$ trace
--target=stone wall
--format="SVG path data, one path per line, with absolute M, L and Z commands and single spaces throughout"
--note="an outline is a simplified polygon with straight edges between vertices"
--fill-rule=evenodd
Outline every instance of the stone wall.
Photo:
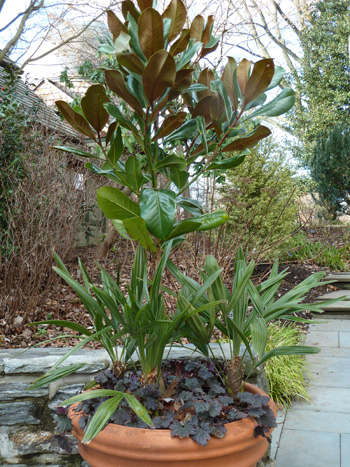
M 85 383 L 93 379 L 95 373 L 109 366 L 109 359 L 107 353 L 103 350 L 80 350 L 64 362 L 62 366 L 77 363 L 88 363 L 77 372 L 59 381 L 50 384 L 46 387 L 31 391 L 27 390 L 28 386 L 38 377 L 49 370 L 56 361 L 65 353 L 68 349 L 49 348 L 45 349 L 31 349 L 25 352 L 18 350 L 0 350 L 0 467 L 7 467 L 11 466 L 22 467 L 28 466 L 75 467 L 86 466 L 78 453 L 77 444 L 72 436 L 67 435 L 73 442 L 74 447 L 71 456 L 60 447 L 56 422 L 57 414 L 57 405 L 64 400 L 78 393 Z M 171 358 L 188 358 L 192 351 L 174 347 L 171 352 Z M 266 391 L 266 380 L 263 373 L 255 373 L 255 382 Z M 213 349 L 219 358 L 221 354 L 218 344 L 213 344 Z M 225 343 L 223 346 L 227 352 L 229 347 Z

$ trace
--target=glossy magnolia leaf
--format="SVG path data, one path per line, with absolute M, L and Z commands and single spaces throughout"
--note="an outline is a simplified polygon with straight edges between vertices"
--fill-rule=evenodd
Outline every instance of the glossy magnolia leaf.
M 132 238 L 140 243 L 146 250 L 148 249 L 152 252 L 156 252 L 156 247 L 147 229 L 146 224 L 144 219 L 140 217 L 133 217 L 135 218 L 125 219 L 123 222 L 125 228 L 128 233 Z
M 237 77 L 240 89 L 243 95 L 245 95 L 246 88 L 249 77 L 249 71 L 252 64 L 253 63 L 246 59 L 243 59 L 238 66 L 236 70 Z
M 176 71 L 176 65 L 174 59 L 171 54 L 164 50 L 160 50 L 151 57 L 142 75 L 142 80 L 145 94 L 149 102 L 152 102 L 163 94 L 167 88 L 172 87 L 175 81 Z
M 141 11 L 142 11 L 148 8 L 152 8 L 153 4 L 153 0 L 137 0 L 138 5 Z
M 256 317 L 250 324 L 250 329 L 253 347 L 260 359 L 265 351 L 268 335 L 267 327 L 265 319 Z
M 201 15 L 197 15 L 194 19 L 191 24 L 190 31 L 190 39 L 193 39 L 198 42 L 201 42 L 204 26 L 204 19 Z
M 114 44 L 116 54 L 119 55 L 125 52 L 130 51 L 130 41 L 131 39 L 129 34 L 122 32 L 121 32 Z
M 223 99 L 220 94 L 216 93 L 212 96 L 212 99 L 210 105 L 210 115 L 217 137 L 220 138 L 221 130 L 221 122 L 225 113 L 225 104 Z
M 184 112 L 179 112 L 175 115 L 172 115 L 166 118 L 165 119 L 161 126 L 159 130 L 153 138 L 152 141 L 167 136 L 182 125 L 188 113 Z
M 192 77 L 193 69 L 183 69 L 178 71 L 177 70 L 175 81 L 175 83 L 171 89 L 170 88 L 168 99 L 169 101 L 174 99 L 179 96 L 187 90 L 188 90 L 192 83 Z
M 200 116 L 204 117 L 206 124 L 210 123 L 211 121 L 210 109 L 211 103 L 213 96 L 206 96 L 198 102 L 192 112 L 192 117 L 195 118 L 199 116 Z
M 140 210 L 139 205 L 126 196 L 122 191 L 116 188 L 112 187 L 105 186 L 98 189 L 97 192 L 97 201 L 99 206 L 104 214 L 107 218 L 112 219 L 122 220 L 130 218 L 139 216 Z
M 190 219 L 188 220 L 184 220 L 178 223 L 172 231 L 167 240 L 178 237 L 191 232 L 196 231 L 200 226 L 201 228 L 202 224 L 201 222 L 197 222 Z
M 143 89 L 141 77 L 139 76 L 135 77 L 135 75 L 130 74 L 127 79 L 128 90 L 133 94 L 144 108 L 147 106 L 146 99 Z
M 234 73 L 237 68 L 236 60 L 232 57 L 228 57 L 228 61 L 224 69 L 221 79 L 223 81 L 226 92 L 229 98 L 233 105 L 234 110 L 237 111 L 238 102 L 238 98 L 236 94 L 234 83 Z
M 170 4 L 164 12 L 162 16 L 163 18 L 167 18 L 171 19 L 171 23 L 169 29 L 168 35 L 168 39 L 169 43 L 173 41 L 181 32 L 186 21 L 187 15 L 186 8 L 184 4 L 183 4 L 181 0 L 171 0 Z
M 188 180 L 189 176 L 189 172 L 180 170 L 176 167 L 172 166 L 170 169 L 169 175 L 171 180 L 176 186 L 179 189 L 183 188 L 186 184 Z
M 116 94 L 124 100 L 141 116 L 143 115 L 143 111 L 141 105 L 137 99 L 129 92 L 124 81 L 124 77 L 119 71 L 115 70 L 105 70 L 105 75 L 107 84 L 111 91 Z
M 128 240 L 133 240 L 133 239 L 128 233 L 128 232 L 125 227 L 123 222 L 125 221 L 117 220 L 113 219 L 111 221 L 113 225 L 119 234 L 120 235 L 124 238 Z
M 186 159 L 188 163 L 189 164 L 195 161 L 199 155 L 203 155 L 204 153 L 204 147 L 202 143 L 201 142 L 191 154 L 191 157 Z M 216 143 L 212 143 L 208 145 L 208 151 L 209 153 L 213 151 L 216 147 L 217 145 Z
M 179 196 L 178 198 L 177 196 L 177 205 L 185 210 L 191 214 L 195 216 L 202 214 L 203 214 L 203 208 L 201 204 L 196 200 L 189 198 Z
M 183 29 L 185 30 L 182 30 L 181 34 L 178 40 L 171 46 L 170 51 L 171 55 L 175 56 L 183 52 L 187 48 L 190 38 L 190 34 L 188 29 Z
M 143 53 L 141 48 L 140 45 L 138 37 L 138 28 L 137 21 L 133 18 L 131 14 L 128 14 L 128 31 L 131 39 L 130 40 L 130 45 L 132 49 L 135 53 L 142 61 L 146 62 L 147 60 Z
M 140 14 L 137 10 L 132 0 L 123 0 L 121 3 L 122 11 L 123 17 L 124 15 L 125 20 L 129 20 L 128 15 L 129 13 L 131 16 L 136 22 L 137 24 Z
M 190 62 L 195 55 L 201 47 L 203 45 L 199 42 L 195 42 L 195 40 L 194 39 L 190 39 L 188 48 L 182 53 L 176 65 L 176 70 L 178 71 L 185 67 L 186 66 L 187 67 Z
M 125 185 L 124 181 L 120 178 L 114 170 L 110 168 L 106 169 L 105 168 L 101 168 L 90 162 L 85 164 L 85 168 L 87 168 L 96 174 L 101 175 L 119 184 Z
M 201 41 L 205 47 L 208 44 L 211 36 L 212 27 L 213 27 L 214 18 L 211 14 L 210 16 L 208 16 L 207 22 L 204 30 L 203 33 Z
M 201 226 L 196 230 L 200 231 L 203 231 L 210 230 L 219 226 L 225 223 L 229 218 L 228 214 L 224 211 L 216 211 L 211 213 L 205 214 L 191 218 L 192 221 L 200 222 Z
M 279 66 L 275 66 L 275 72 L 271 82 L 267 89 L 268 90 L 272 89 L 280 84 L 284 76 L 285 72 L 284 68 Z
M 126 128 L 131 131 L 134 135 L 139 144 L 143 147 L 143 140 L 138 129 L 128 120 L 124 117 L 118 108 L 115 104 L 106 104 L 106 109 L 111 116 L 115 118 L 118 123 L 123 127 Z
M 140 199 L 140 205 L 141 217 L 145 220 L 148 230 L 158 239 L 165 240 L 170 233 L 172 229 L 175 218 L 176 201 L 176 197 L 175 193 L 169 190 L 163 189 L 157 191 L 152 189 L 144 189 L 141 194 Z
M 210 88 L 210 83 L 215 80 L 215 76 L 212 70 L 207 68 L 203 69 L 205 70 L 202 70 L 198 78 L 198 83 L 203 85 L 206 86 L 206 90 L 201 91 L 197 93 L 198 99 L 198 101 L 209 95 L 213 95 L 213 93 Z
M 247 105 L 255 99 L 266 90 L 271 82 L 274 75 L 274 65 L 272 59 L 264 59 L 255 63 L 252 73 L 247 82 L 244 94 L 244 105 Z
M 64 146 L 53 146 L 53 149 L 56 149 L 61 151 L 70 153 L 78 156 L 96 159 L 98 159 L 100 160 L 101 158 L 95 155 L 90 154 L 75 148 L 72 148 Z
M 169 143 L 177 140 L 182 141 L 189 139 L 193 139 L 197 132 L 197 127 L 196 120 L 192 119 L 183 125 L 168 136 L 163 140 L 164 144 L 168 144 Z
M 225 170 L 233 168 L 238 166 L 242 163 L 244 162 L 246 155 L 250 153 L 249 149 L 246 149 L 246 150 L 239 154 L 230 158 L 225 159 L 221 161 L 215 161 L 213 162 L 209 165 L 208 170 L 217 170 L 215 169 Z
M 142 12 L 138 22 L 138 33 L 140 46 L 146 58 L 149 59 L 153 55 L 160 50 L 164 49 L 164 38 L 163 21 L 161 15 L 157 11 L 152 8 L 148 8 Z
M 108 128 L 106 138 L 106 143 L 107 145 L 111 142 L 114 135 L 114 133 L 117 127 L 117 122 L 115 121 L 111 123 Z
M 178 156 L 174 155 L 170 155 L 162 159 L 157 162 L 156 167 L 157 169 L 164 168 L 176 167 L 179 170 L 186 170 L 187 166 L 187 164 L 186 160 Z
M 136 157 L 132 156 L 130 157 L 129 157 L 125 163 L 125 168 L 127 179 L 130 187 L 131 186 L 132 187 L 138 192 L 144 182 L 144 177 L 142 173 L 141 166 L 139 161 Z
M 136 55 L 132 54 L 121 54 L 117 56 L 118 61 L 120 65 L 133 73 L 140 75 L 142 75 L 142 73 L 144 69 L 144 65 L 140 58 Z
M 267 98 L 267 95 L 264 93 L 260 95 L 248 104 L 245 108 L 246 111 L 256 107 L 260 106 L 264 104 Z
M 216 37 L 211 36 L 209 42 L 202 50 L 200 56 L 200 58 L 203 58 L 217 49 L 219 44 L 220 37 L 214 38 Z M 210 47 L 209 45 L 212 44 L 212 43 L 216 44 Z
M 208 155 L 208 145 L 206 135 L 206 131 L 205 118 L 202 116 L 197 116 L 196 119 L 197 127 L 200 139 L 201 139 L 205 154 Z
M 121 132 L 121 128 L 119 127 L 118 126 L 117 134 L 113 141 L 113 142 L 107 154 L 107 159 L 110 164 L 113 168 L 115 168 L 118 161 L 119 160 L 123 150 L 123 144 Z
M 113 11 L 109 10 L 107 12 L 107 17 L 108 27 L 111 32 L 113 36 L 113 40 L 115 41 L 121 32 L 127 33 L 127 29 L 123 23 L 118 18 Z
M 224 152 L 241 151 L 245 149 L 254 147 L 259 141 L 267 137 L 271 134 L 271 130 L 261 124 L 256 130 L 245 137 L 236 140 L 220 149 Z
M 295 92 L 290 88 L 284 88 L 278 96 L 267 104 L 258 109 L 248 116 L 247 120 L 259 116 L 272 117 L 281 115 L 285 113 L 290 110 L 293 106 L 295 102 Z
M 224 102 L 226 118 L 228 123 L 232 122 L 231 121 L 232 115 L 232 103 L 229 98 L 226 92 L 224 84 L 221 80 L 216 80 L 211 82 L 210 86 L 212 91 L 216 91 L 222 98 Z
M 56 105 L 63 116 L 68 123 L 76 130 L 80 133 L 94 140 L 96 139 L 96 134 L 82 115 L 76 112 L 71 108 L 69 104 L 65 102 L 60 100 L 61 101 L 56 101 Z

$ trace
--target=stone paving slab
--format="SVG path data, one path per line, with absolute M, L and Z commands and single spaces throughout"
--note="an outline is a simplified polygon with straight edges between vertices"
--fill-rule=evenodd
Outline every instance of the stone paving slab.
M 315 355 L 313 360 L 309 357 L 308 361 L 312 366 L 312 372 L 317 373 L 325 372 L 334 373 L 345 371 L 349 371 L 349 380 L 350 378 L 350 358 L 337 358 L 327 357 L 323 355 L 321 350 L 320 354 Z
M 350 413 L 332 413 L 332 417 L 328 411 L 320 411 L 318 412 L 310 410 L 305 410 L 301 409 L 293 409 L 289 411 L 283 429 L 298 430 L 300 426 L 304 430 L 317 432 L 340 433 L 345 433 L 350 434 Z
M 333 331 L 337 332 L 341 330 L 342 331 L 350 331 L 350 320 L 345 319 L 343 320 L 336 320 L 332 319 L 327 321 L 326 321 L 318 323 L 319 324 L 310 324 L 309 327 L 309 331 L 313 333 L 314 331 L 318 332 L 329 331 L 327 332 Z M 323 315 L 321 315 L 318 320 L 323 321 Z
M 347 297 L 342 299 L 345 301 L 350 300 L 350 290 L 338 290 L 331 292 L 318 297 L 318 300 L 322 301 L 336 299 L 344 297 Z
M 308 403 L 297 401 L 293 404 L 293 408 L 298 409 L 302 408 L 305 410 L 324 411 L 331 412 L 350 413 L 350 388 L 321 388 L 316 386 L 309 385 L 308 390 L 311 399 L 311 403 Z
M 350 312 L 350 303 L 347 299 L 347 301 L 341 301 L 331 304 L 322 306 L 322 310 L 326 311 L 327 312 Z
M 309 376 L 309 385 L 317 387 L 322 387 L 327 388 L 331 387 L 336 388 L 350 388 L 350 381 L 349 372 L 341 372 L 331 373 L 323 372 L 318 374 L 312 373 Z
M 326 331 L 322 332 L 318 331 L 313 331 L 307 335 L 305 341 L 305 345 L 317 346 L 328 347 L 339 347 L 339 336 L 338 332 L 334 331 Z
M 350 435 L 348 434 L 341 434 L 341 466 L 344 467 L 350 466 Z
M 350 353 L 350 332 L 343 332 L 343 331 L 339 333 L 339 341 L 340 347 L 349 349 L 349 355 Z
M 333 357 L 350 358 L 350 353 L 348 348 L 335 348 L 329 347 L 331 348 L 322 348 L 321 353 L 326 357 Z M 307 359 L 311 364 L 311 357 L 314 355 L 310 355 Z
M 284 422 L 285 421 L 286 413 L 284 410 L 279 410 L 277 413 L 276 421 L 277 425 L 272 434 L 271 447 L 270 456 L 273 460 L 276 456 L 279 445 Z
M 302 430 L 283 430 L 283 433 L 277 454 L 276 467 L 340 467 L 340 434 L 325 432 L 318 432 Z

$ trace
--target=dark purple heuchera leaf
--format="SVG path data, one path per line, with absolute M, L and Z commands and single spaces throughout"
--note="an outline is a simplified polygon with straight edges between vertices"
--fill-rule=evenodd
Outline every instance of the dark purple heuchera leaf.
M 212 417 L 217 417 L 220 415 L 223 408 L 222 404 L 217 400 L 213 400 L 210 404 L 209 415 Z
M 277 425 L 275 416 L 272 410 L 268 407 L 265 408 L 265 413 L 258 417 L 256 417 L 257 421 L 259 424 L 269 428 L 276 427 Z
M 254 429 L 254 437 L 256 438 L 259 436 L 261 436 L 267 439 L 268 442 L 271 443 L 271 439 L 267 436 L 266 435 L 266 434 L 269 430 L 269 428 L 261 426 L 262 425 L 257 425 Z
M 226 406 L 233 405 L 234 401 L 232 397 L 228 396 L 221 396 L 220 395 L 219 400 L 223 405 L 224 406 Z
M 131 416 L 130 412 L 131 411 L 126 408 L 118 408 L 111 417 L 112 422 L 119 425 L 124 425 L 130 421 L 131 420 Z
M 257 418 L 265 414 L 266 408 L 264 407 L 253 407 L 248 410 L 249 416 L 251 416 Z
M 177 436 L 181 438 L 185 438 L 191 436 L 189 435 L 194 435 L 195 431 L 195 428 L 191 420 L 186 420 L 183 424 L 178 421 L 175 421 L 174 423 L 170 425 L 171 435 L 173 437 Z
M 210 404 L 207 402 L 201 401 L 193 403 L 193 406 L 197 414 L 204 413 L 208 413 L 210 408 Z
M 192 400 L 193 398 L 193 392 L 187 391 L 181 391 L 177 397 L 176 396 L 176 400 L 183 399 L 184 401 L 188 400 Z
M 160 416 L 153 418 L 153 421 L 155 428 L 164 429 L 166 429 L 170 427 L 170 426 L 174 421 L 175 414 L 172 412 L 165 412 L 167 413 L 162 416 Z
M 211 384 L 210 387 L 209 396 L 216 396 L 220 394 L 225 394 L 226 392 L 226 390 L 221 386 L 217 383 L 213 383 L 215 384 Z
M 243 419 L 247 418 L 247 414 L 238 410 L 234 408 L 233 409 L 232 408 L 228 414 L 228 419 L 232 421 L 237 420 Z
M 193 435 L 191 435 L 191 438 L 199 444 L 203 446 L 207 446 L 207 444 L 211 436 L 211 431 L 212 431 L 211 427 L 209 423 L 203 423 L 199 426 L 195 427 L 195 430 Z
M 57 442 L 58 446 L 65 451 L 70 455 L 72 454 L 72 442 L 63 434 L 58 434 L 60 435 L 56 435 L 54 438 Z
M 84 416 L 81 416 L 79 419 L 78 423 L 79 427 L 83 430 L 85 430 L 86 424 L 87 426 L 88 417 Z
M 203 366 L 202 366 L 199 368 L 198 375 L 205 380 L 208 380 L 214 377 L 215 376 L 212 371 L 210 371 L 207 367 Z
M 62 415 L 58 415 L 55 419 L 56 426 L 56 430 L 58 433 L 62 433 L 71 431 L 72 427 L 72 425 L 71 421 L 68 417 L 68 416 L 64 414 Z
M 244 393 L 239 393 L 237 396 L 241 401 L 251 405 L 253 407 L 257 407 L 255 408 L 262 407 L 268 405 L 270 398 L 265 396 L 262 396 L 258 394 L 254 394 L 246 392 L 242 392 Z
M 196 378 L 194 377 L 195 378 L 190 378 L 185 381 L 184 385 L 186 388 L 194 390 L 195 389 L 201 386 L 201 385 L 200 381 Z

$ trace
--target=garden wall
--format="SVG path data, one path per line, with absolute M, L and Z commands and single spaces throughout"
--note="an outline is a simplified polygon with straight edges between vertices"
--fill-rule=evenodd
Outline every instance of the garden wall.
M 107 353 L 103 350 L 81 350 L 65 361 L 63 365 L 89 362 L 76 373 L 42 388 L 32 391 L 27 390 L 28 385 L 42 374 L 48 371 L 52 366 L 68 349 L 47 348 L 45 349 L 32 349 L 21 353 L 20 349 L 6 350 L 0 350 L 0 467 L 14 466 L 19 467 L 31 466 L 72 467 L 79 467 L 87 464 L 81 460 L 75 442 L 72 454 L 67 454 L 61 447 L 56 423 L 57 415 L 57 405 L 64 400 L 78 393 L 85 383 L 93 379 L 95 373 L 110 366 Z M 172 348 L 171 358 L 181 358 L 188 357 L 192 351 Z M 259 386 L 266 389 L 266 380 L 263 373 L 255 373 L 255 380 Z M 214 351 L 219 357 L 220 353 L 219 344 L 213 344 Z M 225 351 L 228 351 L 228 345 L 224 344 Z M 68 436 L 71 440 L 75 438 Z

